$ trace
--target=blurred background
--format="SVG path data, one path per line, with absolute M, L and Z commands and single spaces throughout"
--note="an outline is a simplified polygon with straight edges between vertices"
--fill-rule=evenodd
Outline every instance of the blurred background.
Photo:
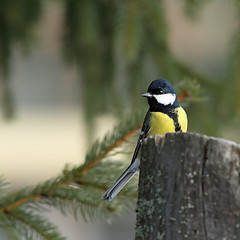
M 176 88 L 178 93 L 187 95 L 182 102 L 189 116 L 189 131 L 225 138 L 240 143 L 240 129 L 239 125 L 240 111 L 240 1 L 196 1 L 186 0 L 176 1 L 172 0 L 112 1 L 103 0 L 85 1 L 64 0 L 60 1 L 52 0 L 2 0 L 0 5 L 0 94 L 1 100 L 0 147 L 1 174 L 10 182 L 13 189 L 45 180 L 60 173 L 66 164 L 77 165 L 83 162 L 87 150 L 96 139 L 101 137 L 125 116 L 137 111 L 147 109 L 147 102 L 140 97 L 152 80 L 162 77 L 168 79 Z M 70 240 L 82 239 L 87 240 L 134 239 L 134 212 L 113 219 L 112 225 L 102 221 L 87 224 L 83 220 L 75 221 L 73 217 L 64 217 L 60 213 L 53 211 L 45 214 L 58 225 L 62 233 Z M 4 239 L 4 234 L 0 232 L 0 238 Z

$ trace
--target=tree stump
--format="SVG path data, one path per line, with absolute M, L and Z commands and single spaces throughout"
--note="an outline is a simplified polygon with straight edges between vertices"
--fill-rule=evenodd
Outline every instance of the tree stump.
M 148 137 L 143 144 L 141 154 L 141 161 L 139 183 L 139 194 L 137 210 L 136 240 L 180 240 L 184 239 L 195 240 L 240 240 L 240 145 L 230 141 L 191 133 L 170 133 L 163 136 Z

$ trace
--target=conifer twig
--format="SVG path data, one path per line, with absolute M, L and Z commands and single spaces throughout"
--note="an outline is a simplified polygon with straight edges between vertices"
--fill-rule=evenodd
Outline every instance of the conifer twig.
M 12 210 L 28 202 L 31 202 L 36 200 L 40 198 L 43 195 L 37 194 L 33 196 L 27 196 L 19 200 L 4 207 L 0 209 L 0 213 L 8 213 Z
M 49 196 L 54 193 L 54 192 L 57 188 L 61 188 L 65 187 L 71 183 L 71 182 L 75 182 L 75 177 L 79 176 L 79 174 L 86 174 L 87 171 L 98 164 L 106 155 L 114 149 L 120 146 L 125 142 L 137 132 L 140 126 L 140 125 L 136 127 L 129 131 L 116 142 L 103 151 L 98 155 L 97 154 L 96 158 L 85 165 L 84 164 L 82 168 L 76 168 L 72 170 L 73 174 L 71 172 L 71 171 L 68 172 L 70 176 L 64 175 L 61 180 L 57 182 L 57 184 L 42 191 L 35 194 L 27 194 L 19 199 L 15 200 L 17 201 L 12 202 L 8 205 L 4 205 L 4 206 L 0 208 L 0 213 L 8 213 L 14 209 L 23 205 L 30 202 L 33 202 L 43 197 Z M 78 174 L 74 174 L 75 170 Z M 84 184 L 84 181 L 80 183 Z
M 142 124 L 141 122 L 141 125 L 137 126 L 137 127 L 130 131 L 124 136 L 120 139 L 114 144 L 104 151 L 99 154 L 95 159 L 84 166 L 80 171 L 80 173 L 86 174 L 84 173 L 88 172 L 86 171 L 93 167 L 103 158 L 110 152 L 115 148 L 119 147 L 122 144 L 131 138 L 139 129 Z

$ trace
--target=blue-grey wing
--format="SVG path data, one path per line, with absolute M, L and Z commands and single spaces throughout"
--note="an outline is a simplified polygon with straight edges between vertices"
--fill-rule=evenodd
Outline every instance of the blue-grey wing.
M 143 124 L 137 143 L 132 159 L 131 163 L 128 167 L 122 174 L 115 182 L 105 193 L 102 198 L 102 199 L 110 201 L 112 201 L 114 198 L 119 192 L 127 183 L 139 170 L 140 162 L 138 157 L 138 153 L 141 146 L 142 140 L 146 137 L 150 127 L 150 123 L 151 115 L 150 111 L 148 111 L 145 117 Z
M 131 163 L 136 159 L 139 152 L 139 150 L 141 146 L 142 140 L 146 137 L 148 132 L 150 128 L 151 112 L 148 110 L 144 119 L 143 126 L 142 126 L 140 134 L 138 138 L 137 144 L 134 151 Z

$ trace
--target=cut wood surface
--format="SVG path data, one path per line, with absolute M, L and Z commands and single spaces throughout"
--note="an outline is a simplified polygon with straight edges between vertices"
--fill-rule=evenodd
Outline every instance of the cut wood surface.
M 240 145 L 230 141 L 191 133 L 170 133 L 163 136 L 158 136 L 147 138 L 142 147 L 139 183 L 139 194 L 137 210 L 136 236 L 135 240 L 180 240 L 184 239 L 197 240 L 240 240 Z

